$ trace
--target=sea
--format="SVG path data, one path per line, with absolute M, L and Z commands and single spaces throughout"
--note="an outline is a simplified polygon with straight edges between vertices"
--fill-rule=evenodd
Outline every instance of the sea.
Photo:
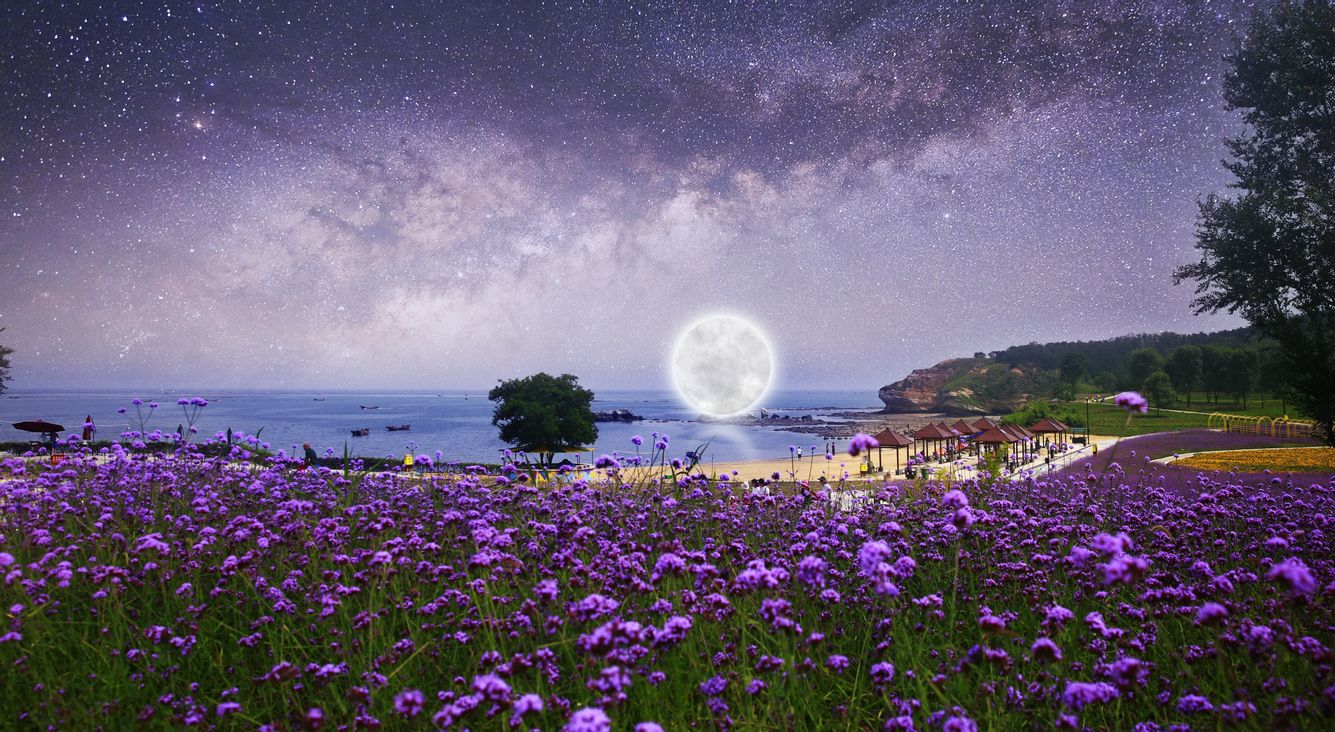
M 483 392 L 447 391 L 429 393 L 209 391 L 183 393 L 57 392 L 11 391 L 0 398 L 0 442 L 30 441 L 39 436 L 12 428 L 12 422 L 41 419 L 65 426 L 64 434 L 81 433 L 85 418 L 91 416 L 97 430 L 96 439 L 117 439 L 123 432 L 138 428 L 132 399 L 140 398 L 149 417 L 146 430 L 172 433 L 188 421 L 176 400 L 198 396 L 209 400 L 196 422 L 198 441 L 228 430 L 256 435 L 276 449 L 291 453 L 307 441 L 322 455 L 328 450 L 341 457 L 345 448 L 361 457 L 401 456 L 408 452 L 440 457 L 445 462 L 498 462 L 507 447 L 490 421 L 494 405 Z M 824 449 L 827 439 L 815 434 L 794 432 L 771 426 L 748 426 L 703 422 L 674 392 L 663 390 L 598 390 L 593 406 L 595 411 L 626 409 L 646 419 L 631 423 L 601 422 L 592 452 L 566 456 L 575 461 L 589 461 L 596 454 L 635 454 L 632 436 L 643 436 L 642 455 L 650 449 L 653 433 L 669 436 L 671 458 L 708 444 L 701 459 L 715 462 L 786 457 L 791 447 Z M 833 413 L 859 410 L 874 411 L 881 407 L 874 391 L 774 390 L 758 405 L 775 414 L 840 421 Z M 387 431 L 386 426 L 410 424 L 410 431 Z M 369 429 L 367 437 L 352 437 L 352 429 Z M 146 406 L 154 400 L 160 405 L 153 411 Z

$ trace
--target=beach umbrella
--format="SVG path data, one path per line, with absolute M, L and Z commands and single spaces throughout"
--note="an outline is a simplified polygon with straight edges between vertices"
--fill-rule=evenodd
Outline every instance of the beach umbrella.
M 82 440 L 87 441 L 91 440 L 96 431 L 96 427 L 90 414 L 85 418 L 82 435 Z
M 61 425 L 55 424 L 39 419 L 11 423 L 14 428 L 22 431 L 38 433 L 44 435 L 54 444 L 57 435 L 65 428 Z
M 40 419 L 17 422 L 12 424 L 13 428 L 23 431 L 44 434 L 56 434 L 64 430 L 64 426 L 52 423 Z

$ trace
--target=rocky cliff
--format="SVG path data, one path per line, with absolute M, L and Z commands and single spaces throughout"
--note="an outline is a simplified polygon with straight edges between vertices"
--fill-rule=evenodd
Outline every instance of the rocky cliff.
M 960 358 L 943 361 L 931 367 L 914 370 L 905 378 L 881 388 L 878 394 L 888 413 L 937 412 L 955 415 L 1004 414 L 1020 407 L 1028 397 L 1037 374 L 1027 374 L 1019 369 L 985 359 Z
M 975 359 L 950 359 L 930 367 L 914 370 L 905 378 L 883 387 L 878 391 L 878 396 L 885 405 L 885 411 L 894 413 L 913 412 L 938 412 L 939 395 L 949 382 L 976 364 Z

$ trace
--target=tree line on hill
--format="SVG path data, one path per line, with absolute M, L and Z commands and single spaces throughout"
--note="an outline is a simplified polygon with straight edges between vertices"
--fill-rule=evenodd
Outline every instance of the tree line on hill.
M 1287 401 L 1291 387 L 1287 362 L 1273 342 L 1261 341 L 1252 346 L 1232 347 L 1206 343 L 1200 346 L 1189 343 L 1178 346 L 1165 354 L 1153 348 L 1143 347 L 1130 351 L 1117 371 L 1105 370 L 1093 375 L 1088 357 L 1077 351 L 1067 352 L 1059 366 L 1059 378 L 1053 396 L 1070 399 L 1078 391 L 1140 390 L 1155 406 L 1168 407 L 1184 401 L 1187 407 L 1193 406 L 1193 394 L 1203 392 L 1207 402 L 1216 406 L 1224 396 L 1246 409 L 1253 395 L 1271 395 Z
M 1197 406 L 1197 395 L 1203 393 L 1206 402 L 1216 406 L 1223 398 L 1244 407 L 1257 395 L 1287 399 L 1291 390 L 1291 373 L 1275 341 L 1263 337 L 1251 327 L 1213 333 L 1178 334 L 1174 333 L 1138 334 L 1097 341 L 1032 343 L 986 354 L 974 354 L 1025 372 L 1024 380 L 1013 379 L 1015 389 L 1027 389 L 1032 396 L 1069 400 L 1081 393 L 1108 393 L 1125 390 L 1143 391 L 1156 406 Z

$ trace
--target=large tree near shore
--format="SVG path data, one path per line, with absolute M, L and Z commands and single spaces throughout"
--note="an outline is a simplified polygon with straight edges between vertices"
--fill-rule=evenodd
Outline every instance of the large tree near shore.
M 499 428 L 501 439 L 519 449 L 539 456 L 544 464 L 550 464 L 556 452 L 562 452 L 592 443 L 597 438 L 598 430 L 591 407 L 594 396 L 593 392 L 580 386 L 577 377 L 569 374 L 553 376 L 543 372 L 531 376 L 501 382 L 489 392 L 488 399 L 496 403 L 491 423 Z
M 1329 0 L 1309 0 L 1305 2 L 1282 2 L 1255 15 L 1231 60 L 1231 68 L 1224 81 L 1224 97 L 1228 108 L 1239 110 L 1247 128 L 1227 143 L 1232 156 L 1224 164 L 1236 177 L 1233 195 L 1210 195 L 1200 206 L 1196 246 L 1201 260 L 1177 269 L 1174 281 L 1193 280 L 1197 286 L 1193 305 L 1198 313 L 1222 311 L 1237 313 L 1279 343 L 1298 410 L 1318 423 L 1326 441 L 1335 446 L 1335 5 Z

